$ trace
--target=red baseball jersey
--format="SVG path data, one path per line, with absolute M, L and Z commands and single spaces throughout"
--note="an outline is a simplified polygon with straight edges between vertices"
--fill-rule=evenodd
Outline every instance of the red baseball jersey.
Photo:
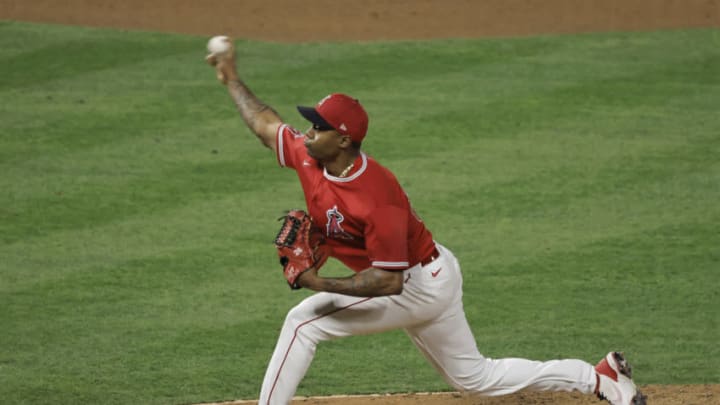
M 324 232 L 334 257 L 356 272 L 372 267 L 390 270 L 404 270 L 415 265 L 433 253 L 435 247 L 432 235 L 413 210 L 405 193 L 392 173 L 363 152 L 355 160 L 353 170 L 345 177 L 336 177 L 329 174 L 319 162 L 309 156 L 304 145 L 304 134 L 287 125 L 281 125 L 277 135 L 277 156 L 280 166 L 296 170 L 304 192 L 308 211 L 315 222 Z

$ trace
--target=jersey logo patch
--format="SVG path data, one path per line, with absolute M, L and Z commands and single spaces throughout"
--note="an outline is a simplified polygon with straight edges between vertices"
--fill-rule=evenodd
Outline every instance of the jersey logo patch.
M 341 224 L 344 220 L 344 216 L 338 211 L 337 206 L 334 206 L 333 208 L 326 211 L 327 219 L 326 233 L 328 237 L 338 239 L 354 239 L 353 236 L 346 232 L 343 228 Z

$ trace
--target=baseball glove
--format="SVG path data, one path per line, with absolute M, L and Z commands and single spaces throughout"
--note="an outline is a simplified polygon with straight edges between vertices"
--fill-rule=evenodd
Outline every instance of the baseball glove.
M 274 243 L 283 269 L 285 278 L 292 289 L 301 289 L 296 281 L 300 275 L 312 267 L 319 268 L 327 258 L 326 250 L 323 248 L 324 238 L 320 230 L 315 227 L 311 218 L 304 210 L 291 210 L 283 217 L 279 218 L 283 223 Z

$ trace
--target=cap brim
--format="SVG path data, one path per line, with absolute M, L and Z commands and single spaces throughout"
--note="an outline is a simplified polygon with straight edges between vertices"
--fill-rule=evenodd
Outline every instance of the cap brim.
M 330 129 L 334 127 L 328 123 L 320 115 L 314 107 L 297 106 L 297 109 L 304 118 L 318 127 Z

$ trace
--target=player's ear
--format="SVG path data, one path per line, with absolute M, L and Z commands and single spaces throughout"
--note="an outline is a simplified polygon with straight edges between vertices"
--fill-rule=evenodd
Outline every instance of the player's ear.
M 352 141 L 349 135 L 341 135 L 339 146 L 344 149 L 352 146 Z

